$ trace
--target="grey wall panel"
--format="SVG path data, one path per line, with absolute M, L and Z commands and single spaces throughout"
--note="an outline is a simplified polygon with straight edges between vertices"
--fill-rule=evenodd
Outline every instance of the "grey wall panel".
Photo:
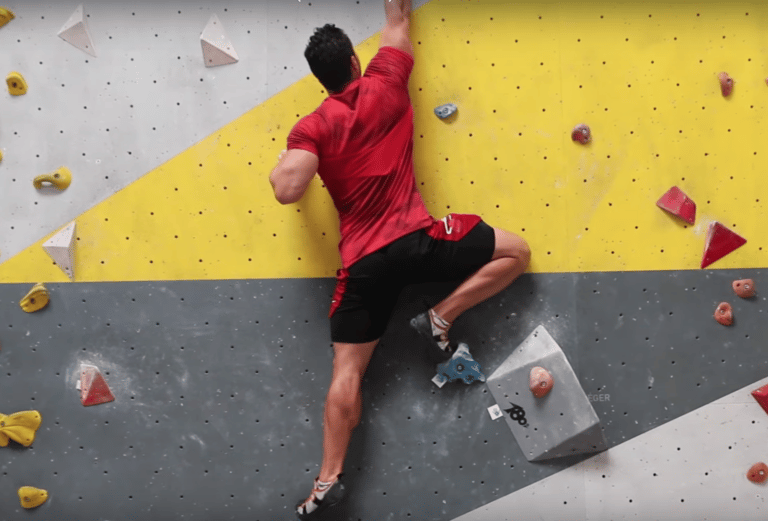
M 31 516 L 85 519 L 286 519 L 294 503 L 306 493 L 320 465 L 322 409 L 332 360 L 326 315 L 334 283 L 330 279 L 143 283 L 49 284 L 53 300 L 47 309 L 29 316 L 18 309 L 17 300 L 30 288 L 20 285 L 0 285 L 0 413 L 37 408 L 44 420 L 32 449 L 0 448 L 0 504 L 5 505 L 1 519 L 26 519 L 15 497 L 18 486 L 31 485 L 49 490 L 52 498 Z M 563 348 L 589 396 L 610 395 L 609 401 L 593 402 L 612 447 L 766 376 L 768 368 L 759 339 L 766 337 L 764 297 L 745 302 L 731 294 L 730 280 L 749 274 L 759 282 L 763 272 L 694 272 L 525 275 L 508 290 L 466 314 L 454 325 L 453 337 L 467 343 L 488 374 L 539 324 L 543 324 Z M 354 435 L 347 463 L 350 496 L 329 519 L 450 519 L 518 490 L 584 459 L 575 458 L 536 464 L 526 461 L 504 422 L 491 420 L 486 410 L 494 402 L 485 386 L 456 383 L 439 389 L 430 382 L 435 370 L 423 358 L 418 337 L 407 328 L 407 319 L 422 309 L 421 294 L 439 298 L 451 285 L 409 287 L 365 378 L 363 422 Z M 113 403 L 83 408 L 74 387 L 81 362 L 95 363 L 102 369 L 117 398 Z M 733 328 L 722 327 L 710 317 L 719 300 L 731 300 L 737 317 Z M 576 496 L 585 483 L 573 481 Z
M 315 0 L 311 2 L 276 0 L 234 0 L 224 3 L 190 0 L 125 2 L 113 0 L 83 3 L 97 56 L 93 58 L 56 36 L 79 3 L 44 0 L 9 1 L 2 4 L 14 11 L 16 18 L 0 30 L 0 74 L 18 70 L 29 83 L 29 93 L 21 97 L 0 96 L 0 148 L 5 158 L 0 164 L 0 262 L 6 260 L 245 113 L 311 73 L 302 53 L 315 27 L 331 22 L 342 28 L 356 45 L 380 30 L 384 23 L 383 4 L 380 0 Z M 212 68 L 205 68 L 199 38 L 212 13 L 219 17 L 240 56 L 240 63 Z M 32 179 L 64 165 L 73 170 L 73 185 L 64 193 L 38 192 L 32 186 Z M 427 0 L 416 0 L 413 8 L 423 5 Z

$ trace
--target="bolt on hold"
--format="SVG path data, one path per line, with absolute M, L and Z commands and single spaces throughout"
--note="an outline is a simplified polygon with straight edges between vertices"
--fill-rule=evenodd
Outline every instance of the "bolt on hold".
M 20 302 L 20 306 L 26 313 L 32 313 L 40 310 L 47 306 L 51 297 L 43 283 L 38 283 L 24 296 Z
M 749 298 L 754 297 L 756 293 L 755 290 L 754 281 L 751 279 L 743 279 L 741 280 L 737 280 L 732 283 L 732 287 L 734 291 L 739 297 L 744 298 Z
M 762 462 L 759 462 L 752 466 L 747 473 L 747 477 L 751 482 L 758 483 L 762 483 L 768 480 L 768 465 Z
M 731 326 L 733 322 L 733 315 L 732 308 L 730 304 L 726 302 L 723 302 L 718 305 L 714 314 L 714 317 L 718 323 L 727 326 Z
M 718 74 L 719 83 L 720 81 L 721 92 L 724 97 L 728 97 L 732 92 L 734 84 L 733 80 L 726 72 L 722 72 Z
M 434 109 L 435 114 L 441 119 L 446 119 L 455 113 L 458 109 L 456 105 L 452 103 L 448 103 L 440 106 Z
M 8 23 L 15 18 L 14 13 L 9 9 L 5 7 L 0 7 L 0 27 L 2 27 Z
M 6 81 L 8 88 L 10 94 L 14 96 L 20 96 L 26 94 L 28 90 L 28 86 L 24 78 L 20 73 L 16 72 L 12 72 L 7 76 Z
M 65 190 L 71 184 L 72 178 L 71 170 L 63 166 L 54 172 L 38 176 L 33 181 L 33 185 L 36 189 L 40 189 L 46 186 L 52 186 L 59 190 Z
M 26 509 L 36 508 L 44 503 L 48 498 L 48 493 L 46 490 L 28 486 L 23 486 L 18 489 L 18 494 L 21 506 Z
M 573 141 L 576 141 L 582 144 L 588 144 L 591 140 L 591 131 L 589 127 L 585 124 L 578 124 L 573 130 L 571 136 Z

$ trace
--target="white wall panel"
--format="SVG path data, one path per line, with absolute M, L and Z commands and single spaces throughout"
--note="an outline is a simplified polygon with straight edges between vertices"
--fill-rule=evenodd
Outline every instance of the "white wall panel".
M 0 164 L 0 262 L 4 261 L 155 168 L 310 73 L 303 52 L 314 28 L 330 22 L 345 30 L 356 45 L 380 30 L 385 19 L 381 0 L 239 0 L 226 2 L 102 0 L 83 4 L 98 57 L 92 58 L 56 35 L 79 4 L 75 2 L 12 0 L 2 5 L 13 10 L 17 18 L 0 30 L 0 75 L 4 78 L 10 71 L 22 72 L 30 87 L 27 96 L 14 97 L 0 92 L 0 147 L 5 157 Z M 213 12 L 220 18 L 240 57 L 240 63 L 212 68 L 204 65 L 199 37 Z M 73 184 L 64 193 L 34 190 L 31 179 L 64 165 L 73 170 Z M 264 165 L 265 176 L 273 165 Z M 427 2 L 417 0 L 414 9 Z
M 765 438 L 768 416 L 749 393 L 768 383 L 768 379 L 764 379 L 585 461 L 460 517 L 454 521 L 525 521 L 557 519 L 561 521 L 604 520 L 642 520 L 675 521 L 683 519 L 760 521 L 768 518 L 765 503 L 767 495 L 766 484 L 758 485 L 747 480 L 746 473 L 752 465 L 760 461 L 768 462 Z

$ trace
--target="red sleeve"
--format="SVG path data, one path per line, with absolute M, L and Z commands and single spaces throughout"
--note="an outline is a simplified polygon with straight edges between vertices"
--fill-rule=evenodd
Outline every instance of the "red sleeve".
M 287 150 L 298 149 L 308 151 L 320 157 L 318 144 L 320 140 L 320 136 L 317 127 L 310 118 L 311 115 L 303 118 L 295 125 L 289 134 L 287 140 Z
M 401 87 L 407 90 L 408 83 L 414 64 L 414 60 L 412 56 L 394 47 L 389 46 L 385 46 L 380 48 L 378 52 L 369 63 L 364 76 L 371 78 L 379 78 L 385 83 Z

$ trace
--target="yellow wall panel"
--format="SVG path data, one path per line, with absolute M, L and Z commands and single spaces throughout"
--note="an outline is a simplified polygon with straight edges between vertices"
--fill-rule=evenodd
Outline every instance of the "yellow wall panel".
M 413 34 L 416 62 L 410 85 L 415 114 L 415 171 L 426 203 L 436 218 L 451 212 L 481 213 L 491 225 L 507 228 L 526 237 L 534 252 L 531 272 L 697 269 L 700 263 L 707 226 L 716 219 L 746 238 L 748 243 L 712 268 L 763 267 L 768 265 L 768 245 L 763 244 L 760 224 L 766 221 L 765 141 L 768 62 L 768 8 L 762 4 L 706 2 L 650 3 L 451 1 L 435 0 L 414 13 Z M 300 203 L 283 207 L 275 202 L 267 178 L 294 122 L 316 108 L 326 95 L 311 74 L 79 217 L 78 221 L 77 281 L 317 277 L 332 276 L 338 267 L 338 224 L 333 205 L 318 179 Z M 40 247 L 45 239 L 0 266 L 0 282 L 66 280 Z M 656 199 L 675 184 L 698 203 L 697 223 L 690 227 L 655 207 Z M 571 141 L 570 130 L 580 122 L 591 126 L 594 142 L 584 147 Z M 725 70 L 737 81 L 731 98 L 722 98 L 716 77 Z M 458 117 L 442 122 L 432 109 L 448 101 L 459 105 Z M 375 35 L 356 48 L 364 65 L 376 52 L 380 36 Z

